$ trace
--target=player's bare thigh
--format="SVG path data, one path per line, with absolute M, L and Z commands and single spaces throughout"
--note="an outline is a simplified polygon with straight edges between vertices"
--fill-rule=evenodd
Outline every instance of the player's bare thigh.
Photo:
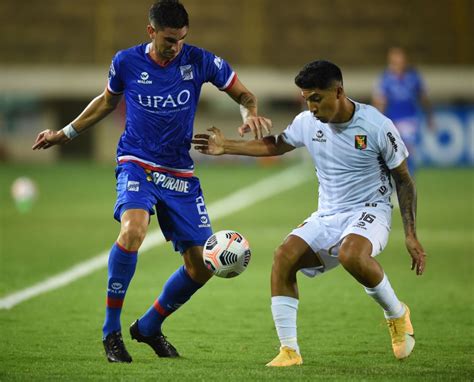
M 124 212 L 121 217 L 121 228 L 119 236 L 117 240 L 119 244 L 129 251 L 138 251 L 146 235 L 150 219 L 148 211 L 141 209 L 129 209 Z
M 381 267 L 375 259 L 371 255 L 373 251 L 373 246 L 370 240 L 363 236 L 357 234 L 351 233 L 344 238 L 339 249 L 339 261 L 348 272 L 358 281 L 364 286 L 372 288 L 379 284 L 383 277 L 383 271 Z
M 274 263 L 281 260 L 288 264 L 290 269 L 295 272 L 303 268 L 310 268 L 319 267 L 323 265 L 317 254 L 312 249 L 303 239 L 295 235 L 289 235 L 276 251 L 275 256 Z

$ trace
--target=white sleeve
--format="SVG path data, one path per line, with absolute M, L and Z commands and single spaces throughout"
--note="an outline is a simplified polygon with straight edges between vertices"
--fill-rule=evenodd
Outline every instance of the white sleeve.
M 304 140 L 304 130 L 302 120 L 299 114 L 294 119 L 290 125 L 282 132 L 281 136 L 286 143 L 297 148 L 305 145 Z
M 379 144 L 382 156 L 386 164 L 389 169 L 393 169 L 397 167 L 407 158 L 409 154 L 407 149 L 404 143 L 401 138 L 399 133 L 395 126 L 391 120 L 387 119 L 380 130 L 379 139 Z

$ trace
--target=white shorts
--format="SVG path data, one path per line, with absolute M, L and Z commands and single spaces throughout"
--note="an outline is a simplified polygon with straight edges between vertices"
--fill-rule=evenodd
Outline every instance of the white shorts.
M 310 217 L 306 219 L 302 225 L 292 231 L 289 235 L 294 235 L 299 237 L 307 243 L 317 255 L 323 264 L 319 267 L 301 269 L 302 273 L 310 277 L 314 277 L 336 267 L 339 263 L 338 256 L 338 252 L 342 241 L 348 234 L 356 234 L 367 238 L 372 244 L 372 257 L 378 255 L 385 247 L 388 241 L 391 225 L 391 208 L 388 206 L 377 206 L 373 207 L 364 207 L 358 210 L 326 216 L 319 216 L 317 212 L 313 213 Z

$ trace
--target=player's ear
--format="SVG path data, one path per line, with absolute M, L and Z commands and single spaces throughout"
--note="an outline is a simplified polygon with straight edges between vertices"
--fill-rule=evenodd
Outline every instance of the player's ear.
M 342 97 L 344 95 L 344 91 L 342 86 L 337 86 L 336 91 L 336 96 L 338 99 Z
M 153 26 L 149 24 L 148 26 L 147 24 L 147 32 L 150 38 L 153 39 L 154 39 L 156 31 L 155 30 Z

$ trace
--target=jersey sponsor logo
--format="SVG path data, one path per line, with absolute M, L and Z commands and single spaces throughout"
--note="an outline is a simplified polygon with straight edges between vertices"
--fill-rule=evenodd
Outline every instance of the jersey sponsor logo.
M 140 184 L 138 181 L 128 181 L 127 186 L 127 191 L 136 192 L 140 191 L 139 190 Z
M 191 80 L 194 78 L 193 75 L 192 65 L 183 65 L 185 66 L 180 66 L 181 75 L 183 80 Z
M 223 65 L 223 59 L 217 56 L 215 56 L 214 60 L 214 64 L 216 65 L 219 70 L 221 70 Z
M 190 186 L 189 182 L 184 180 L 180 179 L 157 172 L 152 173 L 153 180 L 156 185 L 169 190 L 176 191 L 182 193 L 189 193 Z
M 149 74 L 146 72 L 142 72 L 140 75 L 140 79 L 137 80 L 138 83 L 143 84 L 151 84 L 154 82 L 150 80 L 149 79 Z
M 367 147 L 367 135 L 355 135 L 355 148 L 361 150 L 365 150 Z
M 121 282 L 113 281 L 107 289 L 108 294 L 111 295 L 124 295 L 126 292 L 126 290 Z
M 398 150 L 398 146 L 395 138 L 391 132 L 389 132 L 388 131 L 387 136 L 395 152 L 399 151 Z
M 312 141 L 315 141 L 325 143 L 327 140 L 328 139 L 324 138 L 324 134 L 322 130 L 318 130 L 316 133 L 316 134 L 313 138 L 312 136 Z
M 379 164 L 380 172 L 380 179 L 382 182 L 386 182 L 388 179 L 388 183 L 391 185 L 390 171 L 387 166 L 382 156 L 380 154 L 377 158 Z
M 149 95 L 143 96 L 140 94 L 138 94 L 138 101 L 142 106 L 149 107 L 157 109 L 161 107 L 167 107 L 172 106 L 170 107 L 176 108 L 179 106 L 184 105 L 190 100 L 191 94 L 189 90 L 182 90 L 178 95 L 174 97 L 170 94 L 166 96 L 162 96 L 158 95 L 152 96 Z

